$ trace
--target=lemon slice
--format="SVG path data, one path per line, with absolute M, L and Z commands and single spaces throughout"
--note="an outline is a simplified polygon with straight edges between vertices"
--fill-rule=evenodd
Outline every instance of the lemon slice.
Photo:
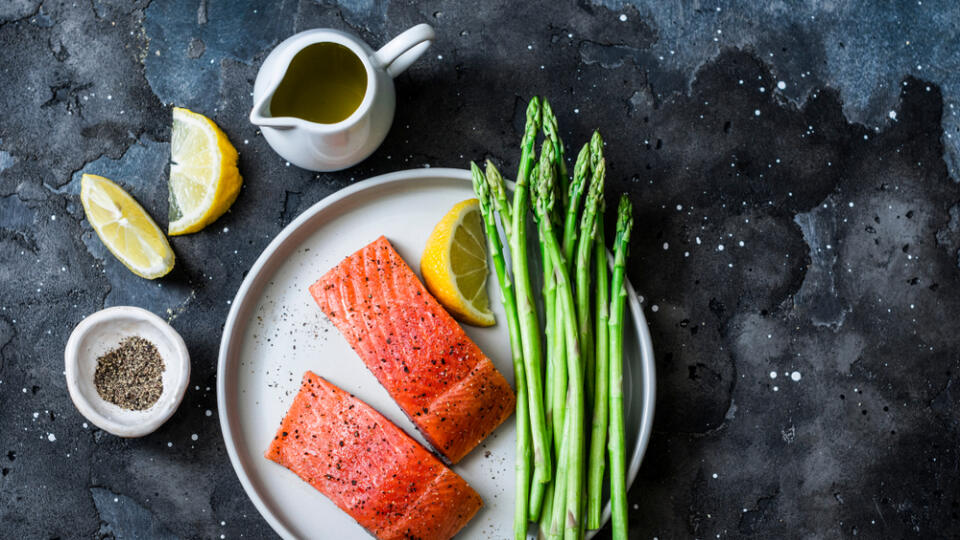
M 438 223 L 429 238 L 421 262 L 421 270 L 426 286 L 442 305 L 462 322 L 477 326 L 492 326 L 496 322 L 489 308 L 489 299 L 486 288 L 488 272 L 486 243 L 477 199 L 469 199 L 456 204 Z
M 81 200 L 87 219 L 103 243 L 116 258 L 135 274 L 148 279 L 155 279 L 168 273 L 174 266 L 174 254 L 162 231 L 137 201 L 119 186 L 108 179 L 97 175 L 83 174 L 81 180 Z
M 171 141 L 171 161 L 169 185 L 169 235 L 181 235 L 199 231 L 214 221 L 228 210 L 238 195 L 242 182 L 237 166 L 238 154 L 221 129 L 204 116 L 182 108 L 174 108 Z

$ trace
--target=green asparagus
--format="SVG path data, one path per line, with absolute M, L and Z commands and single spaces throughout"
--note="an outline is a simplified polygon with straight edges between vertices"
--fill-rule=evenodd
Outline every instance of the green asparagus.
M 533 97 L 528 104 L 516 185 L 510 198 L 499 170 L 488 159 L 485 172 L 471 162 L 471 171 L 490 254 L 499 284 L 510 338 L 517 394 L 517 476 L 514 539 L 525 538 L 529 521 L 538 522 L 541 538 L 573 540 L 583 538 L 587 529 L 598 529 L 602 518 L 604 481 L 609 477 L 614 540 L 626 540 L 627 524 L 623 389 L 623 331 L 626 289 L 626 261 L 632 225 L 632 208 L 626 196 L 619 201 L 613 272 L 609 271 L 603 224 L 606 161 L 603 155 L 603 140 L 597 131 L 580 151 L 569 179 L 556 117 L 548 101 Z M 543 273 L 542 295 L 544 319 L 541 327 L 530 271 L 527 222 L 531 209 L 535 222 Z M 536 155 L 535 142 L 541 129 L 544 135 L 540 155 Z M 498 229 L 497 213 L 504 236 Z
M 563 247 L 565 258 L 572 263 L 574 259 L 573 257 L 577 242 L 577 229 L 580 205 L 584 189 L 587 185 L 587 181 L 592 172 L 590 146 L 588 142 L 581 149 L 578 155 L 574 169 L 574 174 L 568 189 L 568 201 L 563 233 Z
M 596 214 L 598 205 L 602 202 L 606 167 L 606 160 L 601 157 L 594 169 L 589 190 L 585 200 L 575 261 L 576 277 L 576 301 L 578 328 L 583 358 L 588 403 L 592 400 L 593 392 L 594 370 L 593 329 L 591 325 L 590 303 L 591 299 L 591 259 L 596 230 Z
M 490 191 L 492 202 L 501 217 L 501 222 L 508 239 L 512 234 L 512 212 L 511 205 L 507 197 L 506 191 L 503 178 L 501 174 L 490 160 L 486 160 L 486 180 Z
M 555 217 L 562 218 L 563 210 L 567 203 L 566 199 L 567 195 L 567 171 L 564 154 L 565 154 L 563 142 L 559 135 L 558 121 L 549 102 L 545 98 L 542 103 L 543 125 L 543 130 L 545 137 L 549 139 L 553 144 L 555 152 L 554 162 L 558 176 L 557 185 L 560 192 L 562 204 L 557 205 L 556 209 Z
M 557 303 L 562 305 L 561 317 L 556 320 L 557 330 L 565 333 L 566 349 L 565 353 L 568 383 L 565 422 L 569 422 L 569 428 L 562 445 L 568 461 L 565 480 L 558 475 L 557 481 L 565 483 L 565 538 L 575 538 L 579 535 L 581 515 L 581 499 L 583 483 L 584 417 L 583 393 L 584 388 L 577 330 L 576 312 L 569 275 L 563 254 L 554 232 L 552 220 L 552 213 L 555 202 L 555 192 L 556 172 L 554 168 L 543 164 L 550 164 L 555 156 L 553 146 L 548 139 L 543 145 L 539 181 L 536 187 L 536 200 L 534 206 L 534 214 L 539 226 L 540 236 L 553 262 L 557 291 Z
M 534 483 L 548 483 L 552 475 L 551 457 L 546 437 L 541 376 L 541 352 L 540 329 L 530 279 L 527 252 L 527 212 L 529 205 L 529 187 L 535 162 L 534 145 L 540 122 L 540 107 L 538 98 L 533 97 L 528 105 L 526 127 L 522 141 L 521 160 L 514 191 L 512 223 L 512 233 L 510 237 L 510 246 L 516 295 L 528 396 L 534 461 Z
M 602 496 L 606 454 L 607 427 L 609 407 L 608 347 L 607 332 L 609 301 L 608 265 L 603 222 L 603 203 L 601 200 L 597 220 L 597 238 L 594 248 L 594 263 L 596 271 L 595 332 L 595 378 L 594 401 L 588 467 L 588 487 L 587 528 L 596 529 L 600 527 L 603 501 Z
M 517 491 L 514 524 L 514 540 L 525 540 L 528 520 L 527 495 L 531 476 L 530 467 L 531 458 L 529 417 L 527 413 L 527 394 L 516 300 L 511 280 L 507 272 L 500 238 L 491 206 L 491 191 L 484 175 L 476 164 L 471 161 L 471 168 L 474 190 L 477 196 L 489 250 L 500 288 L 510 338 L 517 399 L 516 419 L 517 427 L 516 465 L 517 477 Z M 488 174 L 492 164 L 488 163 Z
M 623 360 L 623 318 L 626 295 L 625 278 L 626 265 L 631 229 L 633 224 L 632 207 L 628 196 L 622 195 L 618 209 L 617 230 L 614 242 L 615 258 L 611 289 L 611 302 L 608 325 L 609 335 L 609 392 L 610 396 L 609 425 L 609 450 L 612 516 L 612 536 L 614 540 L 627 540 L 627 513 L 626 472 L 625 468 L 626 454 L 624 424 L 622 374 Z

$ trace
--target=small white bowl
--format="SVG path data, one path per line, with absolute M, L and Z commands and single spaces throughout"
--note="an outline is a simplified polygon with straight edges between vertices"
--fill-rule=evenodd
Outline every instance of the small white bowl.
M 76 326 L 67 343 L 65 351 L 65 372 L 70 396 L 78 410 L 90 421 L 101 429 L 121 437 L 141 437 L 154 431 L 175 412 L 181 401 L 189 381 L 190 369 L 189 354 L 182 338 L 169 324 L 154 314 L 138 307 L 118 306 L 105 309 L 88 316 Z M 164 362 L 164 370 L 162 375 L 163 389 L 158 401 L 147 409 L 139 411 L 124 409 L 101 398 L 95 387 L 94 378 L 98 358 L 118 346 L 123 339 L 132 336 L 140 336 L 154 344 Z

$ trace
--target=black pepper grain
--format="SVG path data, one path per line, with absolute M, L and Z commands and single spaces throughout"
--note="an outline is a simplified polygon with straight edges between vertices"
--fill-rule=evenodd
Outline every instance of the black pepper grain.
M 127 410 L 144 410 L 156 403 L 163 391 L 162 374 L 165 370 L 165 365 L 155 344 L 139 336 L 131 336 L 121 341 L 118 347 L 109 351 L 97 359 L 97 365 L 94 376 L 94 383 L 100 397 Z

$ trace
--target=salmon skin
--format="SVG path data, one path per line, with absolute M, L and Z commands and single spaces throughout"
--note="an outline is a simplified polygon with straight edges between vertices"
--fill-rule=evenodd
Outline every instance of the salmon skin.
M 482 498 L 461 478 L 421 445 L 367 404 L 310 371 L 304 374 L 301 387 L 265 455 L 269 459 L 288 468 L 330 499 L 380 540 L 404 539 L 445 540 L 454 536 L 483 506 Z
M 309 288 L 312 296 L 368 367 L 433 447 L 452 463 L 457 463 L 512 413 L 515 405 L 515 395 L 503 376 L 456 322 L 429 293 L 386 238 L 382 236 L 338 264 Z

